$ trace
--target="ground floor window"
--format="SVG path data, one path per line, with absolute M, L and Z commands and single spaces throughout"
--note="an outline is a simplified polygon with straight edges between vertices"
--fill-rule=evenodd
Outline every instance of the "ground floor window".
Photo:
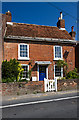
M 59 66 L 55 65 L 54 70 L 55 77 L 63 77 L 63 68 L 61 67 L 57 67 Z
M 28 77 L 29 65 L 23 64 L 22 63 L 22 67 L 24 70 L 22 75 L 22 79 L 28 79 Z

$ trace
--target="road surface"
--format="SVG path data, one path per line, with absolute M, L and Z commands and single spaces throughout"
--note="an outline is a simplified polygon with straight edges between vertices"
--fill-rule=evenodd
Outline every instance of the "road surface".
M 27 104 L 21 105 L 21 102 L 18 106 L 17 104 L 14 106 L 9 107 L 8 105 L 8 107 L 4 107 L 2 110 L 2 118 L 77 118 L 78 116 L 78 112 L 77 101 L 79 98 L 63 99 L 61 101 L 60 97 L 58 101 L 58 99 L 59 98 L 55 98 L 54 102 L 53 99 L 48 99 L 52 101 L 43 102 L 46 100 L 42 100 L 44 101 L 42 102 L 31 104 Z M 57 101 L 55 100 L 57 99 Z

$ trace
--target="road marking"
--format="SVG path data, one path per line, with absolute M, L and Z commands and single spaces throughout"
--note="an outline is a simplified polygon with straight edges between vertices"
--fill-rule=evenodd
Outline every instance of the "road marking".
M 75 96 L 71 97 L 61 98 L 48 100 L 38 101 L 25 103 L 13 104 L 12 105 L 0 106 L 0 108 L 4 108 L 13 107 L 25 105 L 35 104 L 39 103 L 43 103 L 56 101 L 67 100 L 68 99 L 79 98 L 79 96 Z

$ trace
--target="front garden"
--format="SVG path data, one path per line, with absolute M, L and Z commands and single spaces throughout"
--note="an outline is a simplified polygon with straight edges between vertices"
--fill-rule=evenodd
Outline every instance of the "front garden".
M 22 75 L 24 70 L 20 64 L 16 59 L 10 59 L 10 61 L 4 60 L 2 63 L 2 90 L 1 89 L 0 88 L 0 92 L 1 90 L 2 92 L 2 95 L 19 95 L 24 94 L 33 93 L 35 94 L 40 92 L 44 92 L 44 81 L 29 81 L 26 79 L 22 79 Z M 79 80 L 78 82 L 79 76 L 78 72 L 77 74 L 77 69 L 75 68 L 74 70 L 67 72 L 68 66 L 66 62 L 60 60 L 56 63 L 59 67 L 62 66 L 64 71 L 64 76 L 63 78 L 59 78 L 57 81 L 57 87 L 58 91 L 62 91 L 67 90 L 76 89 L 78 88 Z M 31 71 L 32 70 L 28 71 L 28 76 L 30 80 L 31 77 Z M 1 86 L 0 87 L 1 88 Z
M 17 82 L 23 82 L 23 81 L 27 82 L 29 80 L 25 79 L 22 79 L 22 75 L 24 70 L 20 64 L 16 59 L 10 59 L 10 61 L 4 60 L 2 63 L 2 83 Z M 67 63 L 63 60 L 58 60 L 56 64 L 57 64 L 58 67 L 63 67 L 64 75 L 64 77 L 63 78 L 59 78 L 58 80 L 73 79 L 79 79 L 79 74 L 77 73 L 77 69 L 75 68 L 74 70 L 67 72 L 68 68 L 68 67 Z M 29 72 L 28 70 L 28 76 L 30 80 L 31 77 L 31 71 L 32 73 L 31 69 Z

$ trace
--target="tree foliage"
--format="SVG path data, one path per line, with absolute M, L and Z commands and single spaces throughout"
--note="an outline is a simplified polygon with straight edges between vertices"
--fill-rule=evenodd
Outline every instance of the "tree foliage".
M 2 82 L 6 82 L 4 81 L 9 82 L 13 82 L 14 80 L 19 81 L 19 79 L 22 75 L 23 70 L 19 62 L 15 59 L 10 59 L 10 61 L 4 60 L 2 63 Z
M 62 67 L 67 67 L 68 69 L 68 64 L 63 60 L 58 60 L 57 62 L 57 66 Z

